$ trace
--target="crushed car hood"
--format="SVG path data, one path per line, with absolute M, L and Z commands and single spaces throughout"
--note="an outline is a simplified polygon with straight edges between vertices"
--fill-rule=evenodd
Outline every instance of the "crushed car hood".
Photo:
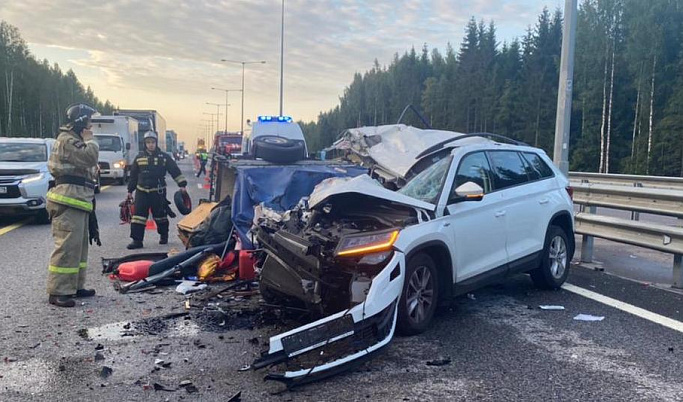
M 432 211 L 436 208 L 434 204 L 429 203 L 386 189 L 368 175 L 361 175 L 354 178 L 334 178 L 326 179 L 316 186 L 309 199 L 309 205 L 311 209 L 337 195 L 354 193 L 371 198 L 379 199 L 406 206 Z
M 400 124 L 392 125 L 362 127 L 347 130 L 342 136 L 331 148 L 348 151 L 358 156 L 364 165 L 370 165 L 375 164 L 379 166 L 387 173 L 395 178 L 404 178 L 416 161 L 416 157 L 422 152 L 430 147 L 443 141 L 463 134 L 458 132 L 439 130 L 426 130 Z

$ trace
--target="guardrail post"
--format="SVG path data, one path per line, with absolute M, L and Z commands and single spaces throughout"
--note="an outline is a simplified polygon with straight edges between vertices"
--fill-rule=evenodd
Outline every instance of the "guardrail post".
M 587 235 L 583 235 L 582 239 L 581 260 L 582 263 L 592 263 L 593 253 L 594 237 Z M 588 206 L 587 208 L 583 207 L 585 211 L 587 209 L 588 213 L 592 214 L 596 214 L 596 206 Z
M 638 221 L 639 221 L 639 212 L 632 211 L 631 214 L 631 220 Z M 635 182 L 637 183 L 633 183 L 633 186 L 637 188 L 642 188 L 643 186 L 641 182 Z
M 674 254 L 673 269 L 673 283 L 672 287 L 676 288 L 683 289 L 683 255 L 679 254 Z

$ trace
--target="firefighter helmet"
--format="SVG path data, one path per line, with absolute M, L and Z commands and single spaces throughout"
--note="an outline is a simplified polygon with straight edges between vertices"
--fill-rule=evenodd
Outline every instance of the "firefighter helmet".
M 150 130 L 151 131 L 147 131 L 144 135 L 143 140 L 148 140 L 146 139 L 151 138 L 158 142 L 158 138 L 156 133 L 155 132 Z
M 79 132 L 86 128 L 88 125 L 92 116 L 98 113 L 97 110 L 86 104 L 78 103 L 80 104 L 74 104 L 68 107 L 66 111 L 67 125 L 75 131 Z

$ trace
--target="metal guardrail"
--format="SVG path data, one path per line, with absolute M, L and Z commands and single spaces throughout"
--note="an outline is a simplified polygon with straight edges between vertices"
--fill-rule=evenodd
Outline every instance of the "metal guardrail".
M 574 203 L 581 206 L 581 211 L 575 215 L 575 233 L 583 235 L 581 257 L 582 262 L 592 262 L 593 246 L 594 237 L 633 245 L 673 254 L 673 287 L 683 288 L 683 227 L 678 227 L 639 221 L 639 213 L 645 213 L 675 217 L 683 224 L 683 178 L 623 175 L 604 175 L 593 173 L 569 173 L 574 191 Z M 605 216 L 595 214 L 597 207 L 601 207 L 631 211 L 631 220 Z
M 625 185 L 638 187 L 655 188 L 683 190 L 683 177 L 642 176 L 640 175 L 608 174 L 575 172 L 570 172 L 569 177 L 571 182 L 587 182 L 595 184 L 614 185 L 624 186 Z

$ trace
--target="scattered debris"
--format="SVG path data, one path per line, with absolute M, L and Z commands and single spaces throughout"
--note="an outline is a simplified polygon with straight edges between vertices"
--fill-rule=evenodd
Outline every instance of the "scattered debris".
M 256 337 L 249 339 L 249 343 L 250 343 L 254 345 L 259 345 L 259 341 L 257 337 Z
M 95 355 L 95 359 L 94 357 L 95 362 L 105 360 L 105 358 L 103 354 L 99 352 L 98 351 Z
M 181 387 L 183 387 L 194 384 L 191 382 L 193 381 L 188 380 L 185 380 L 181 381 L 179 385 Z
M 164 360 L 160 359 L 156 359 L 154 363 L 154 365 L 160 365 L 164 364 Z
M 585 314 L 580 314 L 576 316 L 575 315 L 574 320 L 581 321 L 589 321 L 587 322 L 602 321 L 604 318 L 604 316 L 596 316 Z
M 426 362 L 426 365 L 431 366 L 441 366 L 448 365 L 451 363 L 451 359 L 449 358 L 444 358 L 440 359 L 437 359 Z
M 113 372 L 113 369 L 107 366 L 103 366 L 99 374 L 100 377 L 104 379 L 108 378 Z
M 88 329 L 86 328 L 82 328 L 77 331 L 77 333 L 81 338 L 85 339 L 89 339 Z
M 190 394 L 197 393 L 198 393 L 198 389 L 193 385 L 189 385 L 185 387 L 186 392 Z
M 9 363 L 16 362 L 17 360 L 16 358 L 6 357 L 5 356 L 4 361 L 5 363 Z
M 98 345 L 95 348 L 95 350 L 103 350 L 104 348 L 104 346 L 100 344 L 96 344 Z
M 227 402 L 241 402 L 241 392 L 243 391 L 239 391 L 231 397 L 230 398 Z
M 180 293 L 185 295 L 186 294 L 194 292 L 205 289 L 207 286 L 206 284 L 202 284 L 198 282 L 194 281 L 183 281 L 175 288 L 176 292 Z
M 474 294 L 470 293 L 467 294 L 468 299 L 472 300 L 476 300 L 476 296 L 475 298 Z
M 556 305 L 540 305 L 539 308 L 543 310 L 565 310 L 565 308 L 564 306 Z
M 674 347 L 669 347 L 668 350 L 669 352 L 673 353 L 674 351 Z
M 246 365 L 238 369 L 239 373 L 240 372 L 251 370 L 251 365 Z
M 153 386 L 153 387 L 155 391 L 159 391 L 174 392 L 178 390 L 176 389 L 169 388 L 163 385 L 158 383 L 154 383 Z

